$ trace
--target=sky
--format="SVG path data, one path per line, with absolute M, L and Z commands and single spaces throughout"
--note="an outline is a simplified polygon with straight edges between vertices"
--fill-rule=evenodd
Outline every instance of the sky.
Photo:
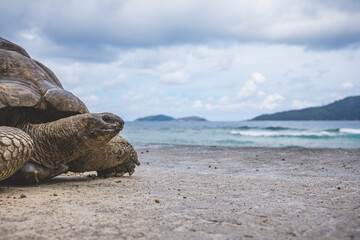
M 198 116 L 215 121 L 236 121 L 250 119 L 261 114 L 324 105 L 348 96 L 360 95 L 360 0 L 211 0 L 121 0 L 54 1 L 48 0 L 0 0 L 0 36 L 16 43 L 25 48 L 32 58 L 40 61 L 53 71 L 66 89 L 78 96 L 88 107 L 91 112 L 112 112 L 129 121 L 148 115 L 163 114 L 175 117 Z

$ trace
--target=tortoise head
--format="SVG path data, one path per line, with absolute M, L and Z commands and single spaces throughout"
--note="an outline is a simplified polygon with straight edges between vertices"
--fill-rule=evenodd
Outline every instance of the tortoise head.
M 89 143 L 91 145 L 95 144 L 96 145 L 105 143 L 109 141 L 121 131 L 124 127 L 124 123 L 123 119 L 116 115 L 111 113 L 88 113 L 86 114 L 81 114 L 70 117 L 74 122 L 74 125 L 78 134 L 77 135 L 82 139 L 78 139 Z
M 92 132 L 96 134 L 104 134 L 113 133 L 118 134 L 123 128 L 125 123 L 124 122 L 122 118 L 114 114 L 110 113 L 90 113 L 86 114 L 79 115 L 77 116 L 82 116 L 81 120 L 82 122 L 90 132 Z

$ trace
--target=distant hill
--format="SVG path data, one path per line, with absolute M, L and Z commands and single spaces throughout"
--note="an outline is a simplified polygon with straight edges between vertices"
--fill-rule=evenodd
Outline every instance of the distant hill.
M 195 116 L 188 116 L 190 117 L 185 117 L 176 119 L 176 121 L 208 121 L 204 118 L 203 118 Z
M 173 121 L 176 119 L 174 118 L 166 115 L 160 114 L 162 115 L 156 115 L 144 117 L 136 119 L 135 121 Z
M 165 115 L 161 114 L 162 115 L 156 115 L 139 118 L 134 121 L 208 121 L 204 118 L 202 118 L 195 116 L 185 117 L 176 119 L 170 116 Z
M 307 108 L 299 110 L 294 110 L 270 114 L 260 115 L 251 120 L 360 120 L 360 96 L 354 96 L 352 97 L 348 97 L 344 99 L 336 101 L 333 103 L 324 106 Z

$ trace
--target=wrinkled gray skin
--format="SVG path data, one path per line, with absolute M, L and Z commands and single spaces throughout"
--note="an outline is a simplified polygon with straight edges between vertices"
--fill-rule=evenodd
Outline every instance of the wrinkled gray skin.
M 19 46 L 0 37 L 0 181 L 6 179 L 23 183 L 38 182 L 68 171 L 80 172 L 87 171 L 98 171 L 99 176 L 121 176 L 126 173 L 132 174 L 136 166 L 140 164 L 135 150 L 129 142 L 118 135 L 125 122 L 119 117 L 110 113 L 89 113 L 82 101 L 62 87 L 60 82 L 48 68 L 35 60 L 31 59 L 27 52 Z

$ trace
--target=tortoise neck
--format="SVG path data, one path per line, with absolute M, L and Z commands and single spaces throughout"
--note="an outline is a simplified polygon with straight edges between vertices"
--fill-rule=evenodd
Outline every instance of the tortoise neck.
M 78 130 L 85 127 L 78 124 L 81 122 L 66 118 L 47 123 L 37 124 L 23 123 L 22 129 L 30 135 L 34 142 L 35 147 L 33 156 L 31 161 L 41 164 L 49 168 L 55 168 L 62 164 L 72 161 L 80 157 L 84 152 L 89 150 L 89 146 L 84 142 L 84 138 L 81 134 L 83 132 Z

